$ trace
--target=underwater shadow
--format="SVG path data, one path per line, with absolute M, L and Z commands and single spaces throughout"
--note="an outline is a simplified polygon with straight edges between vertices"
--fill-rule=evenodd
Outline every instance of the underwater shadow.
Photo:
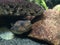
M 50 41 L 46 40 L 41 40 L 34 38 L 28 37 L 28 36 L 31 31 L 32 30 L 29 31 L 24 33 L 20 35 L 16 34 L 15 35 L 16 38 L 27 39 L 29 39 L 40 44 L 49 45 L 53 45 Z
M 51 41 L 45 40 L 41 40 L 34 38 L 28 37 L 29 39 L 38 43 L 48 45 L 53 45 L 53 43 L 49 42 Z

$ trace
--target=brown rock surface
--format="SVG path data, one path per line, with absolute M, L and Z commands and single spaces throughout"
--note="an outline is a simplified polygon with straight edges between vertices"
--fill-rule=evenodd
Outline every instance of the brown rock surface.
M 41 40 L 47 40 L 51 42 L 55 45 L 60 45 L 60 15 L 59 14 L 60 12 L 55 10 L 49 9 L 50 10 L 46 10 L 43 14 L 44 14 L 45 18 L 36 22 L 32 25 L 32 32 L 27 36 Z

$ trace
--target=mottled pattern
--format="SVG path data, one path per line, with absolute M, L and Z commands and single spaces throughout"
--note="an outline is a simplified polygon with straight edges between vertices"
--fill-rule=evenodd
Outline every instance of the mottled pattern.
M 19 34 L 23 34 L 21 33 L 28 32 L 30 29 L 32 24 L 31 23 L 29 20 L 18 20 L 20 21 L 16 21 L 16 23 L 11 27 L 11 31 L 14 33 Z
M 18 20 L 33 20 L 31 19 L 36 18 L 34 17 L 39 15 L 40 16 L 43 12 L 44 10 L 42 6 L 39 6 L 31 2 L 29 2 L 25 0 L 0 0 L 0 27 L 3 26 L 1 27 L 6 27 L 11 28 L 11 23 L 14 23 Z
M 35 38 L 44 40 L 48 40 L 49 41 L 55 45 L 60 45 L 59 42 L 60 44 L 60 36 L 59 38 L 60 34 L 59 35 L 60 31 L 60 21 L 59 23 L 60 19 L 60 12 L 52 9 L 48 9 L 50 10 L 46 10 L 44 13 L 45 18 L 36 22 L 32 25 L 32 31 L 29 36 Z
M 4 0 L 0 2 L 0 15 L 4 14 L 2 15 L 9 15 L 7 14 L 14 15 L 21 15 L 19 16 L 24 15 L 24 16 L 31 15 L 35 15 L 33 16 L 41 15 L 42 14 L 44 9 L 43 8 L 42 6 L 39 6 L 31 2 L 30 2 L 23 0 L 17 0 L 19 1 L 15 0 L 11 1 L 13 0 L 5 0 L 4 2 Z M 2 3 L 1 4 L 1 2 L 2 2 Z

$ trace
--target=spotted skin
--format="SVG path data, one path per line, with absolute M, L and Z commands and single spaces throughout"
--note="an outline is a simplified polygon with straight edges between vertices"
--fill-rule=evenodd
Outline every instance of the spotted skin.
M 31 22 L 28 20 L 22 21 L 24 20 L 18 20 L 20 21 L 16 21 L 16 23 L 11 27 L 11 31 L 14 33 L 19 34 L 21 34 L 30 30 L 31 26 Z

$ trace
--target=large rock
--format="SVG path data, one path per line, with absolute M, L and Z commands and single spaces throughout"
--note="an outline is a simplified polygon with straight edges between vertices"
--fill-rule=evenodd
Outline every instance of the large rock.
M 41 40 L 45 40 L 49 41 L 55 45 L 60 45 L 60 12 L 56 10 L 50 9 L 48 11 L 47 9 L 44 13 L 44 18 L 43 19 L 36 22 L 32 25 L 32 32 L 27 36 Z

